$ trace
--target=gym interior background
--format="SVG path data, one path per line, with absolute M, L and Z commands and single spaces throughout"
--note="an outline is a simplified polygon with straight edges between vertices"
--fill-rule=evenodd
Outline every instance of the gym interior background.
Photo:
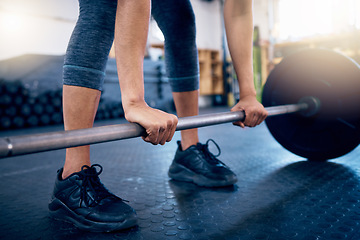
M 149 146 L 136 139 L 104 144 L 94 145 L 92 154 L 105 168 L 103 180 L 112 191 L 129 200 L 139 214 L 139 227 L 129 231 L 110 234 L 92 234 L 79 231 L 72 226 L 50 220 L 47 216 L 47 202 L 50 197 L 56 170 L 63 164 L 64 150 L 1 159 L 0 178 L 0 239 L 62 239 L 66 237 L 77 239 L 248 239 L 360 239 L 360 180 L 359 147 L 346 155 L 327 162 L 312 162 L 292 154 L 281 147 L 271 136 L 263 123 L 255 129 L 240 129 L 236 132 L 229 124 L 205 128 L 199 132 L 202 139 L 214 138 L 222 148 L 221 159 L 238 174 L 239 182 L 234 188 L 218 189 L 208 189 L 170 181 L 166 174 L 176 143 L 170 143 L 164 147 Z M 8 136 L 62 130 L 62 67 L 65 50 L 78 15 L 78 4 L 76 0 L 32 0 L 0 0 L 0 136 Z M 270 72 L 285 56 L 304 48 L 325 48 L 340 52 L 360 64 L 360 0 L 254 0 L 254 81 L 260 102 L 263 87 Z M 200 113 L 227 111 L 239 98 L 237 82 L 225 41 L 222 16 L 223 0 L 191 0 L 196 17 L 200 73 Z M 174 111 L 172 98 L 165 71 L 163 52 L 163 37 L 155 22 L 151 19 L 144 69 L 145 97 L 149 105 L 170 112 Z M 113 49 L 109 56 L 104 89 L 96 118 L 96 125 L 106 125 L 124 122 Z M 134 151 L 141 145 L 145 151 Z

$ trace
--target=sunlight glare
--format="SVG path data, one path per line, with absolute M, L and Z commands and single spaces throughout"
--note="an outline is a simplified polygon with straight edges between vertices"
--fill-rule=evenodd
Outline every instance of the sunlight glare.
M 15 32 L 19 31 L 22 27 L 23 26 L 23 22 L 21 16 L 15 14 L 3 13 L 2 13 L 0 17 L 0 21 L 1 31 Z
M 298 39 L 302 37 L 321 34 L 327 34 L 332 32 L 332 4 L 329 4 L 329 0 L 317 0 L 315 1 L 311 0 L 293 1 L 284 0 L 279 3 L 279 10 L 280 38 L 285 40 L 290 38 L 293 39 Z

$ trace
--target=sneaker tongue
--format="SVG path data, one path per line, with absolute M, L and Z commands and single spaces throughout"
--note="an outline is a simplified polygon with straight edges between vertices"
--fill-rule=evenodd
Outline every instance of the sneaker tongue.
M 197 143 L 196 147 L 201 150 L 203 148 L 203 144 L 199 143 Z
M 94 168 L 84 168 L 83 172 L 86 174 L 92 175 L 97 173 L 96 169 Z

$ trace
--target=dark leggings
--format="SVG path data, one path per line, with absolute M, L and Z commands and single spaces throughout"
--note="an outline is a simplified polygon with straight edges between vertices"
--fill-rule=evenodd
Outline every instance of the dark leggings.
M 63 82 L 66 85 L 78 86 L 101 90 L 105 75 L 105 70 L 109 52 L 114 38 L 115 17 L 117 4 L 117 0 L 79 0 L 80 14 L 77 22 L 69 42 L 65 58 Z M 197 90 L 199 87 L 199 70 L 197 49 L 195 39 L 196 32 L 195 25 L 195 17 L 189 0 L 152 0 L 152 14 L 163 33 L 165 38 L 165 56 L 166 70 L 171 87 L 173 92 L 180 92 Z

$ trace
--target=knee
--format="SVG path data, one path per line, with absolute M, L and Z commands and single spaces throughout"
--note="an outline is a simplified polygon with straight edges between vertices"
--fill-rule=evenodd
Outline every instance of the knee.
M 165 39 L 170 42 L 176 42 L 180 41 L 195 42 L 196 36 L 196 31 L 195 16 L 192 12 L 187 15 L 183 17 L 184 16 L 176 16 L 174 20 L 174 23 L 172 27 L 172 33 L 168 35 L 170 36 L 165 36 Z
M 196 30 L 195 17 L 194 13 L 191 8 L 186 10 L 182 9 L 181 11 L 174 11 L 170 13 L 164 13 L 171 15 L 164 21 L 157 22 L 164 35 L 165 40 L 168 44 L 174 42 L 178 44 L 185 41 L 194 43 L 196 38 Z
M 97 1 L 89 0 L 79 0 L 79 21 L 96 26 L 103 28 L 113 28 L 115 24 L 116 11 L 117 5 L 117 0 L 95 0 Z

